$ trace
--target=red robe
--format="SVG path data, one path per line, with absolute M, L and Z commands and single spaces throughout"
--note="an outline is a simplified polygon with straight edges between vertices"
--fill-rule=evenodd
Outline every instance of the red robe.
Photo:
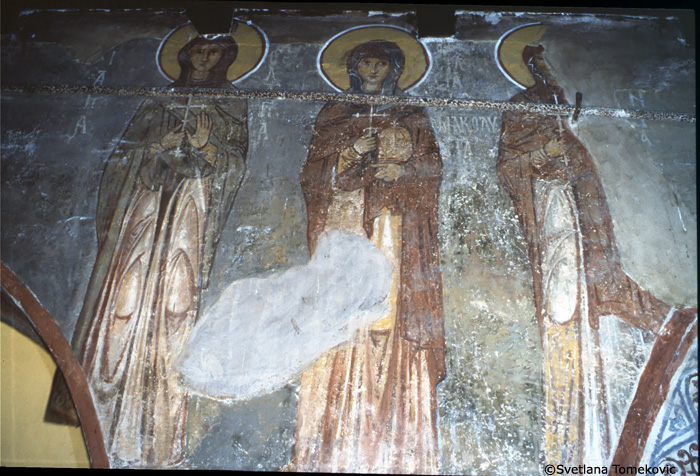
M 597 329 L 599 316 L 614 314 L 635 327 L 657 332 L 670 307 L 639 287 L 622 269 L 613 231 L 613 225 L 604 191 L 591 156 L 574 134 L 564 120 L 559 121 L 556 116 L 546 116 L 534 113 L 506 112 L 503 117 L 497 168 L 499 178 L 511 197 L 528 245 L 538 317 L 541 323 L 543 297 L 536 224 L 533 201 L 535 179 L 549 180 L 557 178 L 570 183 L 577 207 L 583 245 L 583 263 L 586 273 L 590 324 Z M 561 88 L 540 83 L 511 98 L 513 102 L 554 103 L 567 104 Z M 566 155 L 569 165 L 565 166 L 562 160 L 554 159 L 538 170 L 530 162 L 530 153 L 542 148 L 557 135 L 566 143 Z
M 598 330 L 600 316 L 615 315 L 635 327 L 657 332 L 670 307 L 639 287 L 622 269 L 613 231 L 613 225 L 604 191 L 591 156 L 562 118 L 533 113 L 506 112 L 503 116 L 497 172 L 512 200 L 528 245 L 537 314 L 544 352 L 544 377 L 545 381 L 543 451 L 545 463 L 555 464 L 606 464 L 610 454 L 612 443 L 607 417 L 605 388 L 602 380 Z M 570 195 L 570 232 L 578 244 L 576 252 L 577 293 L 568 297 L 575 302 L 573 313 L 566 322 L 556 322 L 547 312 L 547 286 L 551 284 L 552 263 L 546 261 L 553 248 L 546 226 L 547 211 L 538 192 L 544 184 L 560 186 Z M 566 104 L 561 88 L 544 84 L 538 77 L 536 85 L 513 97 L 514 102 Z M 532 163 L 535 159 L 547 161 L 537 167 Z M 553 144 L 558 137 L 562 147 Z
M 365 196 L 364 225 L 369 237 L 372 232 L 372 222 L 384 206 L 403 219 L 403 244 L 400 299 L 397 325 L 403 338 L 436 352 L 436 369 L 441 381 L 444 376 L 444 333 L 442 299 L 442 281 L 439 266 L 438 223 L 437 212 L 442 163 L 439 150 L 430 124 L 422 109 L 414 107 L 393 107 L 386 110 L 375 111 L 371 126 L 380 129 L 394 125 L 409 129 L 415 151 L 405 167 L 411 174 L 392 183 L 373 178 L 375 170 L 363 163 L 354 166 L 336 177 L 336 187 L 347 191 L 363 188 Z M 370 124 L 369 106 L 341 103 L 329 103 L 320 111 L 308 157 L 299 176 L 307 208 L 308 223 L 307 234 L 310 253 L 314 250 L 319 236 L 323 230 L 332 195 L 333 173 L 340 151 L 350 147 Z
M 298 471 L 393 471 L 433 472 L 438 463 L 435 387 L 445 376 L 442 284 L 439 261 L 437 208 L 442 162 L 431 126 L 422 109 L 414 107 L 394 107 L 370 109 L 370 106 L 330 102 L 319 113 L 308 157 L 299 177 L 307 206 L 309 251 L 313 253 L 320 234 L 324 231 L 334 191 L 364 190 L 363 226 L 368 238 L 372 238 L 374 220 L 385 210 L 401 219 L 401 253 L 395 324 L 391 331 L 370 331 L 339 350 L 326 355 L 323 367 L 330 370 L 327 378 L 317 378 L 309 385 L 303 377 L 297 421 L 297 437 L 293 464 Z M 376 153 L 366 154 L 363 160 L 338 173 L 339 153 L 350 148 L 369 126 L 381 131 L 392 126 L 408 130 L 413 153 L 404 165 L 407 175 L 389 183 L 375 177 L 376 169 L 370 166 Z M 419 399 L 407 394 L 419 387 Z M 321 419 L 309 414 L 323 411 Z M 372 397 L 357 397 L 365 392 Z M 365 409 L 352 412 L 349 407 Z
M 186 99 L 145 100 L 127 128 L 118 146 L 107 161 L 100 186 L 96 223 L 98 253 L 73 338 L 73 348 L 86 373 L 103 429 L 107 451 L 113 466 L 163 467 L 180 464 L 184 460 L 185 429 L 188 393 L 177 380 L 173 361 L 186 341 L 198 313 L 201 289 L 206 288 L 218 241 L 244 174 L 248 138 L 246 101 L 191 100 L 186 130 L 193 134 L 196 128 L 194 114 L 206 109 L 213 123 L 207 145 L 201 151 L 187 145 L 180 154 L 159 144 L 163 136 L 185 122 Z M 59 398 L 66 388 L 58 373 L 49 407 L 65 407 L 68 401 Z

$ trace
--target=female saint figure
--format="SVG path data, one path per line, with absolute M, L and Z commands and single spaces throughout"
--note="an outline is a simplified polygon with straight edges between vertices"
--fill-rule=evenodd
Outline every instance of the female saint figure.
M 500 179 L 512 200 L 527 242 L 533 278 L 534 295 L 544 354 L 543 464 L 588 465 L 608 466 L 615 438 L 610 429 L 599 345 L 599 320 L 602 316 L 615 315 L 634 327 L 657 333 L 672 308 L 641 288 L 622 269 L 605 194 L 594 163 L 589 153 L 561 117 L 528 112 L 505 112 L 503 116 L 497 170 Z M 520 50 L 524 64 L 533 78 L 528 88 L 510 99 L 515 102 L 547 104 L 567 104 L 563 91 L 547 66 L 543 46 L 528 46 Z
M 394 267 L 389 311 L 373 325 L 359 330 L 351 341 L 325 353 L 302 374 L 297 415 L 296 442 L 291 467 L 298 471 L 437 473 L 439 466 L 437 437 L 436 386 L 445 376 L 442 290 L 437 233 L 437 208 L 441 171 L 441 156 L 429 121 L 421 108 L 404 106 L 380 106 L 333 102 L 326 104 L 318 115 L 308 157 L 299 176 L 307 207 L 309 252 L 313 254 L 320 235 L 331 228 L 351 231 L 368 239 L 383 251 Z M 406 56 L 399 44 L 379 37 L 355 42 L 347 57 L 348 93 L 394 95 L 402 93 L 398 86 L 405 70 L 416 65 L 405 65 Z M 418 43 L 401 29 L 404 42 Z M 361 34 L 371 35 L 371 26 Z
M 96 218 L 98 254 L 73 339 L 74 350 L 84 367 L 102 424 L 106 447 L 113 466 L 139 467 L 167 467 L 183 464 L 188 394 L 176 379 L 173 363 L 189 335 L 198 313 L 201 290 L 207 287 L 216 247 L 245 172 L 245 161 L 248 144 L 246 100 L 202 97 L 174 98 L 165 96 L 143 102 L 128 126 L 120 142 L 107 161 L 100 185 Z M 227 74 L 238 57 L 239 47 L 231 34 L 205 38 L 193 33 L 179 41 L 181 48 L 175 50 L 180 73 L 171 88 L 232 88 Z

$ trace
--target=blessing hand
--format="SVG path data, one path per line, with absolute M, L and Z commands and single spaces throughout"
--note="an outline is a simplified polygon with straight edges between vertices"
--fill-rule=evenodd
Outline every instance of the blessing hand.
M 192 146 L 198 149 L 202 149 L 208 142 L 211 132 L 213 124 L 210 118 L 206 113 L 203 112 L 196 116 L 196 129 L 193 135 L 188 132 L 187 133 L 188 140 Z

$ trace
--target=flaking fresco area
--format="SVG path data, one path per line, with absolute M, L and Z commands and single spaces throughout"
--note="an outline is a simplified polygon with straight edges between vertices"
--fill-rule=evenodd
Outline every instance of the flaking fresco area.
M 448 376 L 439 388 L 440 426 L 444 471 L 449 474 L 482 471 L 486 474 L 506 473 L 523 470 L 537 472 L 537 427 L 541 383 L 538 366 L 531 363 L 504 373 L 483 362 L 520 360 L 534 363 L 540 358 L 539 339 L 536 332 L 534 308 L 529 300 L 530 292 L 525 245 L 518 231 L 516 215 L 508 212 L 510 204 L 495 177 L 496 131 L 500 126 L 499 116 L 451 112 L 440 114 L 433 110 L 438 134 L 442 137 L 456 136 L 460 139 L 443 146 L 447 154 L 446 180 L 441 190 L 441 238 L 442 264 L 445 288 L 446 333 L 449 347 Z M 492 456 L 500 452 L 509 456 L 504 460 Z M 468 404 L 460 404 L 468 394 Z

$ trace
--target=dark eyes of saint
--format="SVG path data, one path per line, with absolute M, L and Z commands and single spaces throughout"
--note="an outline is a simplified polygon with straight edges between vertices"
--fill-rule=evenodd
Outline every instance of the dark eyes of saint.
M 371 62 L 367 60 L 361 60 L 360 64 L 364 66 L 368 66 L 371 65 Z M 375 63 L 378 66 L 387 66 L 389 62 L 385 61 L 380 61 Z
M 200 54 L 198 55 L 204 54 L 207 50 L 206 48 L 200 47 L 201 48 L 196 48 L 191 52 L 194 54 Z M 218 48 L 211 48 L 209 49 L 208 50 L 208 52 L 214 54 L 221 54 L 222 50 Z

